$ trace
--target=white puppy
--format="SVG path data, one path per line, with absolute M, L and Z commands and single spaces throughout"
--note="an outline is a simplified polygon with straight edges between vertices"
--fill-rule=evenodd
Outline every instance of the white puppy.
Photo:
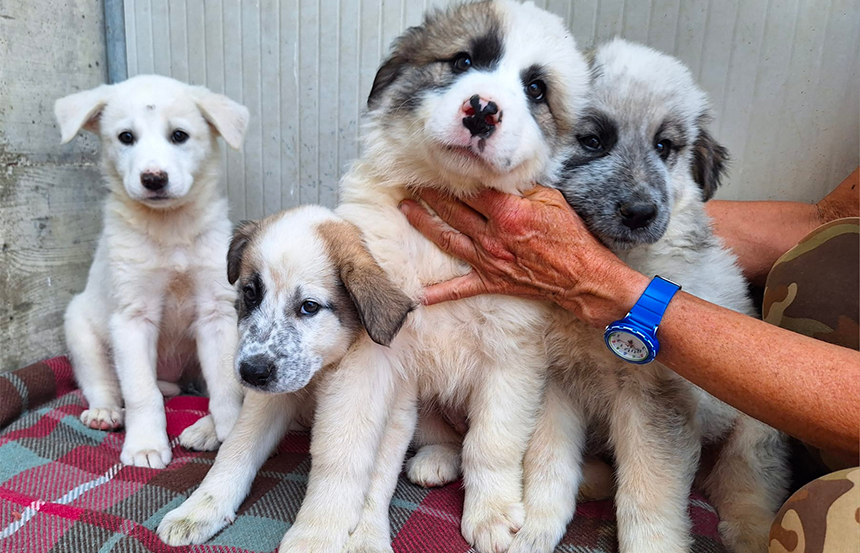
M 472 3 L 428 14 L 421 26 L 410 28 L 396 42 L 378 72 L 369 96 L 364 156 L 342 180 L 339 215 L 361 228 L 370 251 L 398 287 L 417 300 L 425 285 L 467 273 L 469 268 L 441 251 L 409 225 L 397 205 L 417 188 L 432 187 L 466 198 L 483 185 L 517 194 L 537 180 L 550 181 L 559 169 L 587 82 L 587 66 L 561 19 L 530 4 L 500 1 Z M 351 551 L 390 551 L 387 509 L 417 417 L 416 402 L 431 403 L 466 414 L 470 427 L 463 443 L 462 466 L 466 488 L 461 529 L 466 540 L 482 552 L 505 551 L 522 523 L 522 461 L 540 403 L 547 363 L 544 337 L 548 306 L 515 298 L 485 296 L 415 310 L 388 349 L 361 337 L 345 355 L 338 370 L 325 375 L 319 384 L 311 450 L 313 460 L 307 494 L 293 525 L 281 544 L 281 551 L 340 552 L 345 545 Z
M 249 116 L 248 109 L 223 96 L 164 77 L 139 76 L 115 85 L 105 85 L 59 99 L 54 108 L 65 144 L 83 128 L 97 134 L 101 141 L 102 170 L 109 190 L 104 206 L 104 225 L 85 290 L 71 301 L 65 316 L 66 339 L 77 380 L 90 407 L 80 415 L 83 423 L 99 430 L 117 429 L 125 422 L 126 434 L 120 458 L 124 464 L 163 469 L 171 460 L 162 395 L 175 395 L 180 390 L 176 383 L 191 371 L 201 370 L 209 390 L 211 414 L 183 432 L 179 443 L 194 449 L 215 449 L 232 428 L 241 406 L 242 391 L 231 370 L 236 341 L 235 291 L 227 284 L 225 260 L 230 233 L 227 204 L 218 189 L 220 154 L 218 134 L 233 148 L 241 147 Z

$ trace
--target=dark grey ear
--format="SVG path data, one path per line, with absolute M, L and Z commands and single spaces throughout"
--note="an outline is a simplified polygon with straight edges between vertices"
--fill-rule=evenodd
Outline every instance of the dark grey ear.
M 237 281 L 241 273 L 242 259 L 246 249 L 260 228 L 256 221 L 241 221 L 236 227 L 228 249 L 227 260 L 227 272 L 228 280 L 231 285 Z
M 384 90 L 390 86 L 399 76 L 402 68 L 406 63 L 406 59 L 395 53 L 388 57 L 377 72 L 367 100 L 367 105 L 368 109 L 373 109 L 377 105 Z
M 345 263 L 341 268 L 340 275 L 351 299 L 356 307 L 361 322 L 373 341 L 384 346 L 388 346 L 400 330 L 407 316 L 415 307 L 411 299 L 392 283 L 386 274 L 368 253 L 359 259 Z
M 693 146 L 693 178 L 702 190 L 703 201 L 707 201 L 713 197 L 727 168 L 729 157 L 728 150 L 717 142 L 705 128 L 701 128 L 699 135 Z

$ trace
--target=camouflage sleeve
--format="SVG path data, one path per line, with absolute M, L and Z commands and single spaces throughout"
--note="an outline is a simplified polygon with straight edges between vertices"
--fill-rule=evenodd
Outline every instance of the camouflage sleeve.
M 825 224 L 809 234 L 775 263 L 768 276 L 763 303 L 763 319 L 770 323 L 820 340 L 854 349 L 860 348 L 860 218 L 845 218 Z M 780 509 L 771 528 L 769 553 L 855 553 L 860 550 L 860 468 L 855 467 L 825 475 L 801 487 Z M 807 446 L 809 452 L 819 465 L 830 470 L 845 465 L 836 458 Z

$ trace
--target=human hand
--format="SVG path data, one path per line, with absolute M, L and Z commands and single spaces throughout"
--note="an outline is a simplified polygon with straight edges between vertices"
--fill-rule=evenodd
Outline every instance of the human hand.
M 446 223 L 439 221 L 418 203 L 406 199 L 400 207 L 412 225 L 446 252 L 469 263 L 474 268 L 469 274 L 426 287 L 423 303 L 427 305 L 488 293 L 512 295 L 532 299 L 550 300 L 569 310 L 589 324 L 602 326 L 623 315 L 647 285 L 647 278 L 629 268 L 587 231 L 584 224 L 557 190 L 538 186 L 519 197 L 488 189 L 470 197 L 459 200 L 432 189 L 421 190 L 420 196 Z

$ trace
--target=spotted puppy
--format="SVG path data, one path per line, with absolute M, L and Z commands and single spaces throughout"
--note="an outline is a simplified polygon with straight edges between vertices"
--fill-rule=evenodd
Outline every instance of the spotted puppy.
M 548 342 L 556 372 L 546 397 L 545 411 L 525 459 L 526 523 L 511 550 L 517 553 L 552 552 L 574 510 L 574 491 L 580 480 L 580 464 L 587 428 L 595 446 L 608 449 L 615 456 L 617 487 L 616 496 L 619 550 L 623 553 L 680 553 L 689 551 L 692 535 L 687 503 L 703 445 L 719 445 L 719 456 L 702 485 L 719 512 L 722 538 L 735 553 L 764 553 L 767 549 L 769 525 L 787 487 L 786 449 L 784 435 L 715 399 L 657 361 L 643 366 L 624 363 L 607 350 L 601 333 L 559 310 Z M 755 315 L 737 259 L 712 233 L 704 202 L 714 194 L 725 168 L 728 152 L 709 134 L 709 103 L 685 66 L 676 59 L 640 45 L 617 40 L 597 48 L 592 65 L 593 84 L 588 107 L 576 127 L 577 147 L 566 163 L 559 188 L 590 230 L 630 266 L 648 276 L 660 275 L 682 285 L 685 292 L 741 313 Z
M 366 333 L 376 344 L 389 345 L 414 304 L 392 283 L 367 250 L 359 230 L 324 207 L 305 206 L 257 221 L 241 223 L 235 232 L 228 253 L 228 278 L 241 292 L 236 304 L 239 321 L 239 343 L 235 361 L 237 377 L 250 388 L 235 428 L 221 448 L 214 465 L 198 489 L 180 507 L 167 514 L 158 527 L 158 535 L 169 545 L 202 543 L 232 521 L 260 466 L 275 448 L 294 419 L 311 420 L 314 406 L 314 376 L 332 370 L 360 336 Z

